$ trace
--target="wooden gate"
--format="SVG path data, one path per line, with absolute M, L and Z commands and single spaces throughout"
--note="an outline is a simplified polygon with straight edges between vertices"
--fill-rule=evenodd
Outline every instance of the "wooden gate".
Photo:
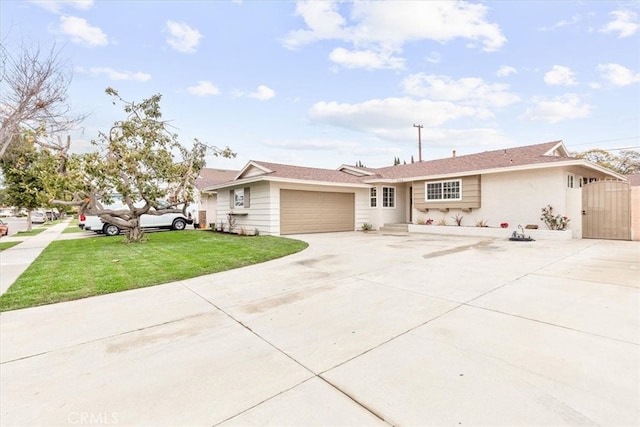
M 631 240 L 630 213 L 630 188 L 628 182 L 616 181 L 597 181 L 583 186 L 582 193 L 582 217 L 583 221 L 582 228 L 583 238 L 626 240 Z

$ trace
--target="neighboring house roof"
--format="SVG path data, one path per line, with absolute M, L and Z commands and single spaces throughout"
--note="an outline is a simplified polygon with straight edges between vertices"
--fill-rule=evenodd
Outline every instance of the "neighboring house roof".
M 578 159 L 570 156 L 562 141 L 553 141 L 545 143 L 513 148 L 502 149 L 467 155 L 454 156 L 447 158 L 381 168 L 365 168 L 343 165 L 336 170 L 305 167 L 258 161 L 251 161 L 235 176 L 235 180 L 218 185 L 214 185 L 212 189 L 221 188 L 241 183 L 263 180 L 308 181 L 341 184 L 363 185 L 378 182 L 400 182 L 446 176 L 467 175 L 477 173 L 486 173 L 564 165 L 576 165 L 598 170 L 618 179 L 624 179 L 624 177 L 608 169 L 582 159 Z
M 207 188 L 211 187 L 215 185 L 234 180 L 238 173 L 238 170 L 230 170 L 207 168 L 202 168 L 199 175 L 196 179 L 195 184 L 198 190 L 202 191 Z
M 634 174 L 629 174 L 625 175 L 630 185 L 630 186 L 634 187 L 636 186 L 640 186 L 640 173 L 636 173 Z

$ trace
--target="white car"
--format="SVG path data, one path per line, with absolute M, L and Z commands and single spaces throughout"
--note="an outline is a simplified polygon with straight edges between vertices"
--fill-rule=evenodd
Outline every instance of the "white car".
M 145 214 L 140 217 L 141 227 L 145 229 L 156 228 L 163 228 L 175 230 L 184 230 L 188 224 L 194 222 L 186 218 L 180 213 L 167 213 L 162 215 L 153 215 Z M 103 222 L 98 216 L 89 215 L 84 218 L 84 230 L 91 231 L 98 233 L 102 233 L 108 236 L 114 236 L 120 234 L 121 230 L 117 225 Z

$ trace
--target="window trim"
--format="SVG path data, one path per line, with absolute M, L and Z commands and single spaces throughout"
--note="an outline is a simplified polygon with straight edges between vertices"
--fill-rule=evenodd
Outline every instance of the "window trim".
M 572 188 L 570 189 L 576 188 L 575 185 L 575 175 L 572 173 L 568 173 L 567 176 L 567 188 Z
M 425 182 L 425 202 L 439 202 L 458 201 L 462 201 L 462 179 L 449 179 L 451 180 L 429 181 Z M 457 198 L 443 198 L 444 192 L 444 183 L 457 183 L 459 191 Z M 439 198 L 429 198 L 429 186 L 434 184 L 440 184 Z
M 377 208 L 377 202 L 378 198 L 377 193 L 377 186 L 376 188 L 375 186 L 370 188 L 369 199 L 369 207 L 372 208 Z
M 396 204 L 397 194 L 396 187 L 394 186 L 383 186 L 382 189 L 382 208 L 389 209 L 396 209 Z M 388 202 L 387 198 L 385 198 L 385 191 L 386 189 L 388 194 L 388 190 L 392 190 L 392 194 L 391 205 L 385 205 L 385 202 L 389 203 Z
M 250 205 L 251 187 L 244 187 L 240 188 L 235 188 L 229 191 L 229 207 L 232 209 L 248 209 Z M 238 202 L 238 197 L 242 192 L 242 203 Z

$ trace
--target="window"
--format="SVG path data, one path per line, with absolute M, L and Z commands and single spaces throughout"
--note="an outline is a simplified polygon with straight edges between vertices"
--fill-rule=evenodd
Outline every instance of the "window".
M 383 207 L 388 208 L 395 208 L 395 187 L 383 187 L 382 190 L 382 195 Z
M 234 206 L 237 207 L 244 207 L 244 189 L 238 189 L 234 190 Z
M 426 183 L 426 201 L 452 200 L 461 200 L 461 180 L 430 182 Z
M 245 187 L 247 188 L 242 188 L 238 189 L 230 190 L 230 209 L 237 208 L 250 208 L 250 187 Z
M 568 174 L 567 177 L 567 187 L 570 188 L 574 188 L 574 175 L 572 174 Z
M 370 207 L 375 208 L 373 207 L 377 207 L 377 189 L 376 187 L 372 187 L 370 190 Z

